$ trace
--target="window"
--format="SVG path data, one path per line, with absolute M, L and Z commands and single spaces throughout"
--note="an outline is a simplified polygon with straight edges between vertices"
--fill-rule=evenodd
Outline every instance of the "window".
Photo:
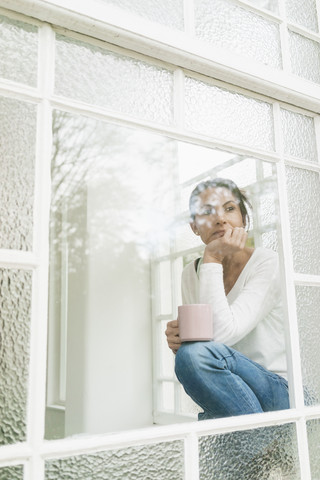
M 278 459 L 271 457 L 274 476 L 280 463 L 292 458 L 291 478 L 310 478 L 319 474 L 319 365 L 317 353 L 318 311 L 320 279 L 317 242 L 319 235 L 319 123 L 318 56 L 319 42 L 316 2 L 278 2 L 218 1 L 219 16 L 226 12 L 239 27 L 236 44 L 222 28 L 217 40 L 211 26 L 209 1 L 184 1 L 161 11 L 155 22 L 149 5 L 122 16 L 129 3 L 95 2 L 97 19 L 88 20 L 89 5 L 55 1 L 44 4 L 39 0 L 37 13 L 26 5 L 20 13 L 2 11 L 1 116 L 2 201 L 0 235 L 2 326 L 1 341 L 3 408 L 0 474 L 18 478 L 63 478 L 64 472 L 106 478 L 122 471 L 129 479 L 133 468 L 142 479 L 145 471 L 160 478 L 205 479 L 209 471 L 218 474 L 224 461 L 229 475 L 246 461 L 235 456 L 234 445 L 269 445 L 270 436 L 278 447 Z M 292 408 L 285 412 L 238 418 L 177 424 L 179 419 L 195 418 L 194 406 L 187 402 L 172 374 L 172 358 L 167 356 L 161 332 L 179 302 L 178 285 L 182 265 L 200 251 L 185 229 L 187 195 L 196 181 L 216 173 L 232 176 L 250 191 L 265 186 L 253 211 L 262 213 L 262 224 L 256 222 L 251 241 L 278 249 L 283 257 L 283 284 L 286 303 Z M 128 252 L 140 276 L 134 295 L 129 281 L 126 300 L 116 296 L 111 300 L 126 311 L 140 302 L 146 319 L 153 317 L 153 325 L 145 320 L 143 334 L 148 336 L 154 327 L 155 351 L 160 353 L 152 369 L 151 345 L 131 364 L 133 375 L 144 359 L 150 359 L 141 382 L 152 381 L 144 422 L 176 423 L 143 429 L 107 434 L 43 442 L 45 405 L 47 316 L 60 322 L 49 322 L 48 399 L 51 437 L 61 437 L 60 425 L 65 423 L 64 402 L 68 410 L 67 377 L 70 333 L 79 340 L 73 360 L 82 372 L 80 353 L 87 332 L 85 324 L 79 337 L 79 323 L 89 305 L 83 292 L 104 296 L 99 287 L 99 271 L 110 265 L 108 257 L 99 255 L 99 247 Z M 90 418 L 78 415 L 91 392 L 89 375 L 85 377 L 67 435 L 89 431 Z M 129 225 L 138 205 L 140 214 L 125 242 L 99 227 L 112 219 L 112 228 L 122 237 L 124 223 Z M 90 348 L 98 363 L 103 341 L 95 328 Z M 142 244 L 136 241 L 156 219 L 158 230 Z M 108 285 L 116 283 L 119 264 L 114 262 Z M 51 237 L 50 294 L 48 313 L 49 232 Z M 254 44 L 245 33 L 252 24 L 257 25 Z M 109 345 L 111 373 L 118 345 Z M 105 202 L 108 181 L 111 192 L 119 194 Z M 128 198 L 127 174 L 135 179 Z M 139 186 L 142 170 L 150 185 Z M 220 451 L 222 456 L 210 457 L 211 446 Z M 72 283 L 72 273 L 88 269 Z M 79 381 L 78 371 L 72 366 L 73 382 Z M 83 423 L 76 432 L 71 425 L 78 420 Z M 79 9 L 78 24 L 74 24 L 74 9 Z M 163 19 L 166 11 L 170 13 L 171 23 Z M 271 40 L 272 54 L 264 47 Z M 82 243 L 75 234 L 85 232 Z M 91 294 L 91 307 L 94 314 L 95 299 Z M 2 0 L 2 7 L 15 8 Z M 156 293 L 150 305 L 150 291 Z M 124 222 L 118 225 L 119 211 Z M 70 310 L 72 293 L 74 314 Z M 98 340 L 101 348 L 93 349 Z M 89 315 L 98 322 L 98 315 Z

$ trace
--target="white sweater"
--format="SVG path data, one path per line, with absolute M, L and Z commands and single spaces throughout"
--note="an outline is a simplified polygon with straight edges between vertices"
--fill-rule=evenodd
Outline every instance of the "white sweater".
M 184 304 L 201 303 L 211 304 L 213 312 L 214 340 L 232 347 L 269 370 L 285 377 L 287 371 L 283 322 L 278 256 L 274 251 L 259 247 L 255 249 L 229 294 L 225 295 L 223 280 L 222 264 L 211 263 L 201 264 L 199 278 L 193 262 L 186 266 L 182 274 L 182 298 Z

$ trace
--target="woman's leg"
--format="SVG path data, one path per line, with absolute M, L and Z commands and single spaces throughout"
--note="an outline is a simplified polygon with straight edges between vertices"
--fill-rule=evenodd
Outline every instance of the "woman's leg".
M 289 408 L 289 401 L 286 381 L 277 375 L 270 372 L 235 350 L 220 343 L 214 342 L 190 342 L 182 344 L 176 355 L 176 364 L 175 368 L 177 377 L 182 384 L 186 392 L 204 411 L 201 419 L 215 418 L 277 410 Z

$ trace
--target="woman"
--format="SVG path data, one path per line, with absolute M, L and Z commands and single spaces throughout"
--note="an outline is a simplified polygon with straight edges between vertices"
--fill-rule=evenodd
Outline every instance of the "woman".
M 232 181 L 218 178 L 198 184 L 190 196 L 191 229 L 206 245 L 202 259 L 186 266 L 182 275 L 182 295 L 184 304 L 201 303 L 211 304 L 213 313 L 214 340 L 209 342 L 189 342 L 181 344 L 177 320 L 168 323 L 166 332 L 168 344 L 176 355 L 175 368 L 177 377 L 187 393 L 203 410 L 198 419 L 206 419 L 284 409 L 289 408 L 288 387 L 286 379 L 286 363 L 284 334 L 281 311 L 281 297 L 279 279 L 278 257 L 275 252 L 262 248 L 250 248 L 246 246 L 248 221 L 247 198 Z

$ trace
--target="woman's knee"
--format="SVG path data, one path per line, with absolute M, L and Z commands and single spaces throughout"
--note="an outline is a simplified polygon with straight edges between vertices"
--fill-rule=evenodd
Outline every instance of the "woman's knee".
M 186 342 L 181 345 L 176 354 L 175 363 L 175 370 L 176 374 L 179 379 L 186 375 L 190 375 L 193 371 L 197 371 L 199 368 L 203 358 L 203 356 L 208 354 L 207 346 L 205 345 L 209 342 Z

